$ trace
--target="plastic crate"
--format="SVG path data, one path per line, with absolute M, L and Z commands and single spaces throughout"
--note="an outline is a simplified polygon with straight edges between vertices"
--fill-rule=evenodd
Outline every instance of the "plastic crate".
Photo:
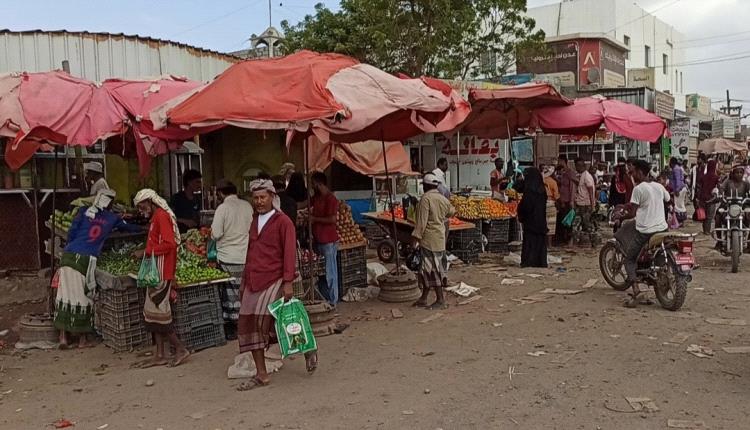
M 508 243 L 509 239 L 510 219 L 503 219 L 501 220 L 491 220 L 483 222 L 483 233 L 487 238 L 490 243 Z
M 337 263 L 339 286 L 340 294 L 345 294 L 349 288 L 363 288 L 367 286 L 367 272 L 366 245 L 350 249 L 338 250 Z
M 105 345 L 111 348 L 116 352 L 127 352 L 142 347 L 148 346 L 152 344 L 152 337 L 150 333 L 146 331 L 143 325 L 138 326 L 125 330 L 116 330 L 104 325 L 101 329 L 102 338 Z
M 450 252 L 463 262 L 467 264 L 473 264 L 479 262 L 479 252 L 476 250 L 455 250 Z
M 508 242 L 513 242 L 518 241 L 520 237 L 519 233 L 520 231 L 519 224 L 516 218 L 514 218 L 509 220 L 509 235 Z
M 209 285 L 199 285 L 188 287 L 181 287 L 177 289 L 178 300 L 175 306 L 181 306 L 185 307 L 203 303 L 220 303 L 221 297 L 218 288 L 218 284 L 213 284 Z
M 140 304 L 142 306 L 144 302 L 146 293 L 145 289 L 133 286 L 125 289 L 101 289 L 98 301 L 100 305 L 109 307 L 117 310 L 129 308 Z
M 212 303 L 208 302 L 187 307 L 177 305 L 173 307 L 173 320 L 177 334 L 183 334 L 188 333 L 194 329 L 202 326 L 223 323 L 223 316 L 221 302 Z
M 185 346 L 190 351 L 197 351 L 212 347 L 221 346 L 226 344 L 226 340 L 223 321 L 221 323 L 213 324 L 209 324 L 194 328 L 188 332 L 180 333 L 176 333 Z
M 143 313 L 143 305 L 139 305 L 124 309 L 116 309 L 109 306 L 101 305 L 95 307 L 95 311 L 99 319 L 95 319 L 98 327 L 102 327 L 106 326 L 112 329 L 119 330 L 124 330 L 143 325 L 144 320 Z

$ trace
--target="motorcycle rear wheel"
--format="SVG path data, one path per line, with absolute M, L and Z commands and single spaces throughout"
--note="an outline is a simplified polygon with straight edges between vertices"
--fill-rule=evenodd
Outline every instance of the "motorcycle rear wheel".
M 672 311 L 676 311 L 680 309 L 684 303 L 686 299 L 688 283 L 690 279 L 688 275 L 684 275 L 679 273 L 677 268 L 674 263 L 670 263 L 669 274 L 660 274 L 660 276 L 668 276 L 667 280 L 658 283 L 654 288 L 655 295 L 662 308 Z M 666 288 L 663 284 L 666 283 Z
M 630 286 L 627 281 L 627 275 L 624 269 L 624 256 L 617 244 L 613 242 L 606 242 L 600 251 L 599 258 L 599 264 L 601 273 L 605 280 L 611 287 L 617 291 L 626 291 Z

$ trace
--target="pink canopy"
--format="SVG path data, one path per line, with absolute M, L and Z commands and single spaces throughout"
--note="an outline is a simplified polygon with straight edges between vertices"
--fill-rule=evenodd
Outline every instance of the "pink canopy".
M 125 133 L 122 139 L 116 138 L 110 139 L 108 147 L 123 156 L 131 156 L 135 154 L 138 158 L 141 177 L 149 174 L 152 157 L 166 153 L 179 147 L 183 141 L 193 138 L 196 132 L 173 126 L 166 127 L 158 131 L 154 129 L 149 112 L 169 101 L 186 94 L 191 94 L 203 84 L 178 77 L 167 77 L 153 80 L 132 80 L 110 79 L 105 81 L 102 85 L 121 106 L 127 111 L 130 122 L 132 133 Z
M 321 141 L 355 142 L 372 139 L 399 140 L 425 132 L 449 131 L 463 121 L 470 111 L 468 103 L 453 93 L 447 85 L 424 79 L 402 79 L 342 55 L 302 51 L 285 57 L 246 61 L 233 65 L 211 83 L 175 106 L 167 109 L 160 108 L 153 111 L 151 116 L 157 130 L 171 124 L 191 129 L 228 125 L 260 129 L 278 129 L 304 133 L 313 132 Z
M 10 93 L 0 94 L 0 115 L 0 123 L 6 136 L 14 127 L 19 129 L 6 149 L 6 162 L 13 169 L 18 169 L 31 158 L 44 142 L 55 144 L 90 146 L 99 140 L 120 134 L 124 131 L 127 115 L 124 109 L 114 101 L 108 92 L 85 80 L 73 77 L 61 70 L 43 73 L 24 73 L 20 75 L 20 83 L 17 87 L 12 81 L 6 81 L 5 89 L 11 88 Z M 21 109 L 23 116 L 18 116 L 18 105 Z
M 462 131 L 480 138 L 497 138 L 506 139 L 520 129 L 529 127 L 532 112 L 536 109 L 549 106 L 564 106 L 571 105 L 572 101 L 561 95 L 550 83 L 540 82 L 534 82 L 500 89 L 484 90 L 472 89 L 469 94 L 469 99 L 473 111 L 460 127 Z
M 324 170 L 335 160 L 364 175 L 376 175 L 384 173 L 384 157 L 381 141 L 368 141 L 346 144 L 334 142 L 323 143 L 316 138 L 311 138 L 309 147 L 311 164 L 309 169 L 320 171 Z M 406 152 L 401 142 L 385 142 L 387 162 L 389 173 L 399 173 L 408 174 L 412 173 L 409 156 Z
M 532 115 L 531 125 L 549 133 L 564 134 L 593 135 L 603 123 L 608 130 L 632 139 L 644 141 L 655 142 L 667 133 L 666 123 L 660 117 L 635 105 L 616 100 L 611 100 L 596 96 L 574 100 L 573 106 L 547 107 L 535 110 Z

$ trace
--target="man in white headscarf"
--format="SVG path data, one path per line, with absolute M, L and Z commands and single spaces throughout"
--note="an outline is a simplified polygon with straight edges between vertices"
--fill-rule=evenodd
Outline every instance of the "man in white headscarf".
M 143 216 L 151 220 L 145 250 L 139 251 L 136 255 L 143 258 L 143 263 L 148 263 L 149 259 L 155 260 L 158 273 L 158 286 L 148 285 L 143 311 L 146 329 L 154 334 L 156 346 L 156 351 L 152 359 L 147 362 L 143 367 L 159 366 L 163 365 L 178 366 L 190 355 L 182 343 L 177 337 L 173 323 L 170 301 L 172 289 L 177 287 L 176 282 L 177 248 L 180 242 L 180 236 L 175 215 L 168 206 L 167 202 L 152 189 L 143 189 L 136 194 L 134 203 Z M 165 341 L 169 341 L 174 348 L 176 354 L 168 361 L 165 352 Z
M 249 188 L 255 215 L 250 228 L 247 256 L 241 291 L 241 305 L 238 326 L 238 337 L 240 353 L 251 352 L 257 372 L 255 377 L 239 386 L 238 390 L 243 391 L 265 386 L 270 383 L 270 376 L 267 370 L 265 360 L 265 352 L 271 344 L 277 342 L 273 317 L 268 309 L 268 305 L 281 298 L 289 301 L 293 296 L 293 283 L 296 277 L 296 239 L 295 228 L 290 219 L 280 210 L 274 207 L 273 203 L 276 192 L 272 181 L 260 179 L 250 183 Z M 305 353 L 307 372 L 313 372 L 317 366 L 317 352 Z
M 57 287 L 55 316 L 54 321 L 55 326 L 60 332 L 60 344 L 62 348 L 68 347 L 68 334 L 79 336 L 79 345 L 84 346 L 86 342 L 86 334 L 92 332 L 93 301 L 91 301 L 96 285 L 94 276 L 97 258 L 100 254 L 104 243 L 112 230 L 141 231 L 140 227 L 127 224 L 121 217 L 110 210 L 115 194 L 112 190 L 100 190 L 95 197 L 93 206 L 80 208 L 68 231 L 67 242 L 60 260 L 60 267 L 54 276 Z

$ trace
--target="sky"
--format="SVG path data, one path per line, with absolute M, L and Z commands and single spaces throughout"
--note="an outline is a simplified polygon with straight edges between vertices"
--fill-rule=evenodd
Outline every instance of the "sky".
M 248 38 L 254 33 L 259 35 L 268 25 L 268 0 L 23 0 L 2 0 L 0 4 L 1 26 L 16 30 L 42 29 L 47 30 L 81 30 L 134 34 L 172 40 L 224 52 L 239 50 L 249 46 Z M 725 97 L 725 90 L 730 89 L 732 99 L 745 100 L 750 111 L 750 82 L 747 71 L 750 67 L 750 29 L 746 26 L 750 19 L 750 0 L 635 0 L 646 11 L 654 11 L 657 16 L 683 33 L 689 42 L 683 44 L 685 62 L 735 56 L 748 58 L 685 67 L 685 91 L 701 93 L 715 100 Z M 332 8 L 337 8 L 338 0 L 271 0 L 272 22 L 278 27 L 281 20 L 296 22 L 314 11 L 314 5 L 321 2 Z M 560 0 L 528 0 L 529 7 L 558 3 Z

